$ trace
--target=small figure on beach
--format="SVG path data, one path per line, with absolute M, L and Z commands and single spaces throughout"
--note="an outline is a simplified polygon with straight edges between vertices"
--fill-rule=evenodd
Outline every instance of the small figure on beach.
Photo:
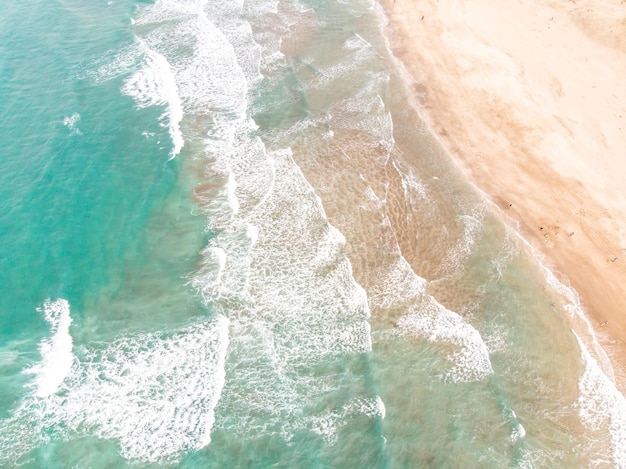
M 608 321 L 604 320 L 606 321 L 603 321 L 601 325 L 604 326 L 608 325 Z
M 610 261 L 614 263 L 615 262 L 618 260 L 618 257 L 615 257 Z

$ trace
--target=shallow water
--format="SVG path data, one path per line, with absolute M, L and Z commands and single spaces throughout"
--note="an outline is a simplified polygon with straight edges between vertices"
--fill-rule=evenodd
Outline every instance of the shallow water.
M 369 1 L 303 1 L 217 2 L 164 0 L 151 3 L 113 2 L 88 5 L 71 1 L 14 5 L 0 15 L 3 65 L 0 70 L 4 155 L 0 162 L 0 278 L 2 282 L 0 372 L 0 464 L 9 467 L 268 467 L 620 467 L 625 465 L 626 403 L 612 384 L 601 352 L 586 331 L 576 295 L 549 272 L 476 190 L 468 184 L 417 115 L 403 74 L 387 50 L 379 7 Z

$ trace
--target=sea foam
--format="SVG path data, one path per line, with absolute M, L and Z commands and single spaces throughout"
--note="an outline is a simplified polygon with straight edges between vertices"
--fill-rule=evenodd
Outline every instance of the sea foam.
M 165 105 L 167 108 L 160 118 L 166 122 L 173 145 L 169 157 L 174 158 L 181 150 L 184 144 L 184 139 L 179 125 L 184 115 L 181 100 L 179 96 L 176 83 L 170 65 L 165 57 L 146 46 L 143 41 L 139 40 L 140 48 L 145 54 L 144 63 L 141 69 L 136 72 L 123 83 L 122 92 L 132 97 L 140 108 L 155 105 Z
M 589 319 L 586 315 L 578 294 L 575 289 L 558 279 L 554 273 L 546 265 L 541 262 L 542 256 L 531 246 L 529 242 L 520 236 L 519 238 L 534 255 L 538 259 L 539 265 L 545 276 L 546 284 L 564 299 L 564 307 L 576 329 L 574 333 L 580 348 L 581 358 L 584 368 L 578 383 L 579 391 L 579 396 L 577 404 L 581 421 L 589 431 L 597 431 L 608 430 L 610 437 L 611 454 L 600 453 L 590 456 L 599 464 L 603 464 L 607 458 L 611 459 L 615 467 L 626 467 L 626 398 L 617 388 L 615 384 L 615 374 L 611 363 L 605 351 L 600 344 Z
M 328 363 L 357 359 L 359 354 L 371 350 L 371 339 L 368 321 L 369 310 L 365 293 L 355 281 L 344 251 L 345 240 L 339 231 L 330 225 L 317 196 L 293 160 L 289 150 L 264 154 L 272 163 L 274 181 L 268 193 L 255 203 L 244 204 L 238 214 L 211 239 L 206 255 L 207 268 L 194 281 L 194 285 L 202 291 L 211 307 L 230 315 L 232 325 L 231 348 L 226 366 L 229 379 L 219 406 L 223 419 L 218 419 L 218 425 L 241 435 L 279 434 L 289 442 L 298 431 L 308 430 L 321 436 L 329 444 L 335 441 L 337 429 L 358 410 L 347 403 L 329 414 L 310 411 L 341 388 L 335 377 L 324 370 Z M 237 196 L 242 200 L 250 200 L 249 174 L 238 172 L 245 168 L 236 160 L 250 155 L 233 152 L 228 155 L 237 182 Z M 215 262 L 212 253 L 222 248 L 227 258 L 218 291 L 214 290 L 216 272 L 210 268 Z
M 122 456 L 128 459 L 152 462 L 165 461 L 175 462 L 187 451 L 199 449 L 209 444 L 211 431 L 214 421 L 214 410 L 219 400 L 225 380 L 224 364 L 228 345 L 228 319 L 219 316 L 215 321 L 196 324 L 171 333 L 142 334 L 120 338 L 102 349 L 88 349 L 71 381 L 64 401 L 52 403 L 51 409 L 60 415 L 62 422 L 79 433 L 84 429 L 100 437 L 119 440 Z
M 493 373 L 488 349 L 478 330 L 460 315 L 444 307 L 433 297 L 426 293 L 426 280 L 416 274 L 398 249 L 398 257 L 396 263 L 389 266 L 382 275 L 384 281 L 371 291 L 372 302 L 379 308 L 401 308 L 406 311 L 395 323 L 397 333 L 405 337 L 422 338 L 434 343 L 451 345 L 452 349 L 444 352 L 446 360 L 451 364 L 451 368 L 443 373 L 444 380 L 452 382 L 469 382 L 483 379 Z
M 42 361 L 29 370 L 36 374 L 34 392 L 26 396 L 9 418 L 0 421 L 0 464 L 13 464 L 21 456 L 48 441 L 50 434 L 66 438 L 93 436 L 118 442 L 122 456 L 128 460 L 158 463 L 176 463 L 186 452 L 200 449 L 210 443 L 215 411 L 225 383 L 225 362 L 228 345 L 229 320 L 222 316 L 175 330 L 122 336 L 112 342 L 79 347 L 73 356 L 69 331 L 69 305 L 66 300 L 46 301 L 41 309 L 50 325 L 52 339 L 41 342 Z
M 70 316 L 70 310 L 68 301 L 64 299 L 58 299 L 54 301 L 48 299 L 38 311 L 43 314 L 44 318 L 50 327 L 51 337 L 42 340 L 39 346 L 41 361 L 24 372 L 35 375 L 32 385 L 35 389 L 35 396 L 40 397 L 47 397 L 56 392 L 70 372 L 73 360 L 72 348 L 73 342 L 69 330 L 72 320 Z
M 460 276 L 464 271 L 464 263 L 473 252 L 476 242 L 479 240 L 483 230 L 483 221 L 488 207 L 483 203 L 479 203 L 468 210 L 469 213 L 465 213 L 457 217 L 457 223 L 462 229 L 459 238 L 453 247 L 449 249 L 441 263 L 437 273 L 441 275 L 450 276 Z
M 613 460 L 614 467 L 626 468 L 626 399 L 602 370 L 595 359 L 591 355 L 579 337 L 577 336 L 585 369 L 579 381 L 580 395 L 578 401 L 579 414 L 584 425 L 591 430 L 596 430 L 607 427 L 610 435 L 612 453 L 610 456 Z M 603 460 L 606 455 L 599 454 L 599 460 Z
M 70 135 L 74 136 L 83 134 L 77 126 L 77 124 L 81 117 L 79 113 L 75 112 L 71 116 L 63 118 L 63 123 L 70 131 Z
M 204 173 L 209 181 L 195 194 L 212 236 L 203 252 L 203 263 L 189 281 L 209 308 L 230 318 L 230 346 L 226 369 L 228 379 L 216 411 L 216 426 L 241 435 L 279 434 L 289 441 L 297 431 L 312 430 L 313 421 L 320 415 L 312 410 L 338 390 L 339 384 L 324 372 L 327 362 L 359 359 L 359 355 L 372 349 L 366 295 L 353 278 L 350 264 L 344 252 L 345 239 L 328 221 L 319 198 L 295 163 L 288 148 L 268 151 L 257 134 L 257 126 L 248 114 L 250 87 L 260 80 L 260 67 L 274 51 L 257 45 L 239 2 L 225 4 L 190 1 L 184 4 L 163 0 L 139 10 L 134 25 L 138 35 L 148 48 L 165 57 L 171 69 L 186 117 L 194 124 L 186 127 L 192 138 L 203 143 L 206 162 Z M 244 6 L 269 12 L 276 10 L 276 1 Z M 340 412 L 340 420 L 358 411 L 362 406 Z
M 579 410 L 579 414 L 584 425 L 591 431 L 607 429 L 610 435 L 611 451 L 609 455 L 601 453 L 592 458 L 602 462 L 608 457 L 612 459 L 615 467 L 626 467 L 626 399 L 616 386 L 614 369 L 605 351 L 600 344 L 589 319 L 586 315 L 577 292 L 571 287 L 559 280 L 549 268 L 544 265 L 540 264 L 545 275 L 546 283 L 565 300 L 565 309 L 573 322 L 576 329 L 574 333 L 580 347 L 584 370 L 579 380 L 579 398 L 577 403 Z
M 163 0 L 139 9 L 133 29 L 146 47 L 164 57 L 168 62 L 186 120 L 185 137 L 202 143 L 206 164 L 203 173 L 210 182 L 197 192 L 197 200 L 206 218 L 210 239 L 203 253 L 202 265 L 189 281 L 210 309 L 230 318 L 229 353 L 224 367 L 228 378 L 215 411 L 217 427 L 242 436 L 278 434 L 288 441 L 299 431 L 313 431 L 315 419 L 322 418 L 320 405 L 349 384 L 348 389 L 369 405 L 357 405 L 352 400 L 339 406 L 335 428 L 356 413 L 381 418 L 377 400 L 365 392 L 362 377 L 333 376 L 327 364 L 357 361 L 371 349 L 368 303 L 364 290 L 355 282 L 345 251 L 345 239 L 328 221 L 320 200 L 294 161 L 289 147 L 268 151 L 248 113 L 250 87 L 259 81 L 261 65 L 273 60 L 275 50 L 256 44 L 240 2 L 225 4 L 191 1 L 183 3 Z M 274 12 L 277 2 L 260 3 L 244 7 Z M 124 446 L 126 454 L 140 454 L 142 460 L 150 459 L 131 444 Z M 372 107 L 381 108 L 380 98 L 373 98 Z M 149 81 L 140 79 L 135 91 Z
M 479 380 L 493 373 L 493 369 L 489 357 L 489 352 L 478 331 L 457 314 L 444 308 L 433 299 L 430 304 L 422 305 L 403 316 L 397 322 L 398 328 L 403 334 L 408 336 L 423 337 L 433 342 L 444 341 L 454 345 L 457 349 L 447 354 L 447 359 L 452 363 L 452 369 L 444 375 L 452 382 L 465 382 Z

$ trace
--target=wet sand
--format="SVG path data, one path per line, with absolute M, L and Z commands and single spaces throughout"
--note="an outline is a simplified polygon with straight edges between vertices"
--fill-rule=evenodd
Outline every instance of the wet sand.
M 425 0 L 417 3 L 409 0 L 383 0 L 389 22 L 387 33 L 392 49 L 409 74 L 416 103 L 425 120 L 469 178 L 501 210 L 504 221 L 518 227 L 520 234 L 545 257 L 543 261 L 562 279 L 568 280 L 580 295 L 583 306 L 612 361 L 622 392 L 626 357 L 626 157 L 626 85 L 626 2 L 619 0 L 559 0 L 546 3 L 530 0 L 511 3 L 495 0 Z

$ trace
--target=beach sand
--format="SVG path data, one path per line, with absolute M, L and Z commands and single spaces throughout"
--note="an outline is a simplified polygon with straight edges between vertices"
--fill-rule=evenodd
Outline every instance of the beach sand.
M 421 114 L 446 149 L 480 190 L 500 208 L 504 220 L 518 228 L 521 235 L 539 252 L 554 273 L 575 288 L 601 342 L 611 357 L 622 392 L 626 365 L 626 84 L 626 2 L 619 0 L 573 0 L 504 2 L 500 0 L 383 0 L 389 22 L 387 33 L 394 54 L 400 59 L 411 78 L 415 100 Z

